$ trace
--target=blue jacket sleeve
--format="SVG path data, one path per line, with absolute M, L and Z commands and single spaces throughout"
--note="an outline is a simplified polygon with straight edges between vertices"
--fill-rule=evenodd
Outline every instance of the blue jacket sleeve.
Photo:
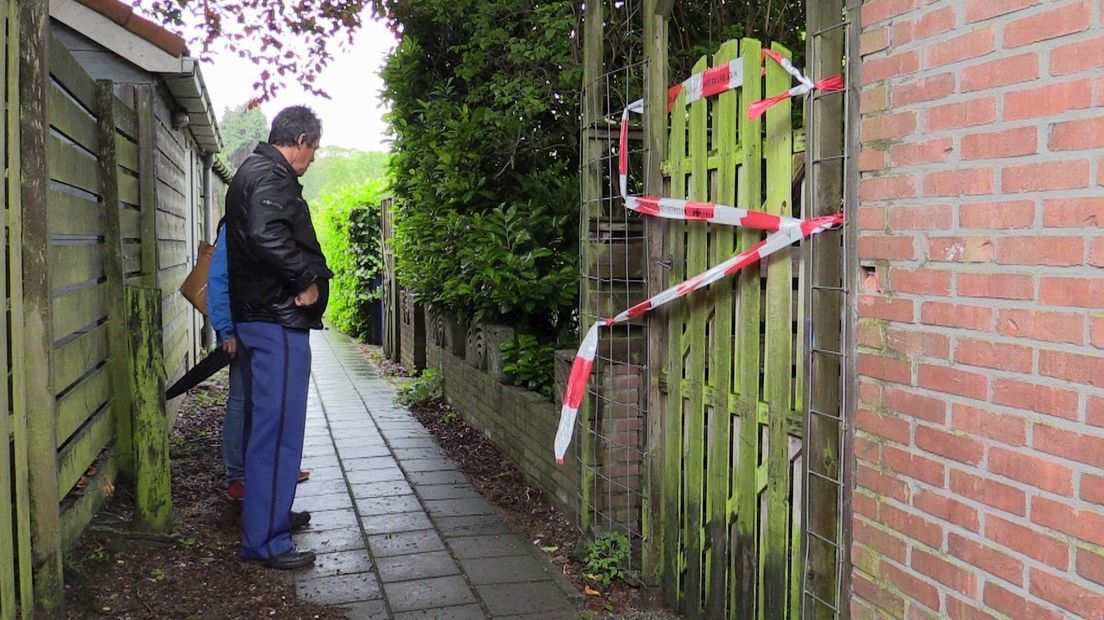
M 219 228 L 214 251 L 208 275 L 208 282 L 207 301 L 209 317 L 220 341 L 236 337 L 234 325 L 231 317 L 229 287 L 227 245 L 225 238 L 225 223 Z

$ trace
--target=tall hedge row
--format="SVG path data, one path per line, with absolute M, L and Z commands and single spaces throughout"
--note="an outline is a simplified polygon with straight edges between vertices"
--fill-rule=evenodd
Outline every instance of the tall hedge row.
M 467 319 L 507 322 L 548 342 L 571 328 L 577 301 L 578 189 L 578 92 L 581 79 L 576 10 L 572 1 L 488 0 L 405 0 L 389 4 L 389 18 L 402 40 L 383 71 L 393 141 L 391 158 L 392 190 L 400 209 L 396 218 L 399 279 L 403 285 L 421 293 L 424 299 L 447 307 Z

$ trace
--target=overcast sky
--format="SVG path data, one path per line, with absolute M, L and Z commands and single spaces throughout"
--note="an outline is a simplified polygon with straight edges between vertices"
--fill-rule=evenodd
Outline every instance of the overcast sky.
M 395 44 L 395 37 L 382 22 L 366 20 L 352 45 L 343 50 L 333 49 L 334 58 L 315 83 L 331 96 L 329 100 L 307 94 L 294 83 L 289 83 L 274 100 L 261 106 L 269 120 L 283 107 L 298 104 L 310 105 L 323 120 L 323 146 L 336 146 L 369 150 L 386 150 L 385 137 L 384 108 L 379 98 L 383 84 L 378 74 L 386 57 Z M 216 62 L 203 62 L 202 70 L 217 116 L 221 118 L 224 108 L 246 102 L 256 94 L 252 86 L 263 67 L 224 52 L 215 57 Z

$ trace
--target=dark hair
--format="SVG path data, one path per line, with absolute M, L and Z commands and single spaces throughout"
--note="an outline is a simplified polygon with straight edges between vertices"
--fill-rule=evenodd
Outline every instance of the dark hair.
M 296 146 L 298 135 L 305 134 L 307 145 L 313 145 L 319 141 L 322 133 L 321 122 L 313 110 L 306 106 L 291 106 L 280 111 L 273 120 L 268 140 L 269 144 L 276 146 Z

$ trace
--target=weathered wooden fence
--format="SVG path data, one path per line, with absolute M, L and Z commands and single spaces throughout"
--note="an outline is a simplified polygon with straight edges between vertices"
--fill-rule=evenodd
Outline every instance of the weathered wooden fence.
M 152 87 L 95 83 L 48 31 L 47 3 L 4 2 L 0 70 L 6 86 L 6 116 L 2 134 L 7 174 L 4 185 L 4 291 L 9 310 L 0 337 L 7 355 L 0 355 L 0 369 L 8 383 L 0 393 L 0 491 L 14 500 L 0 503 L 0 618 L 31 615 L 33 608 L 55 615 L 62 607 L 62 556 L 112 490 L 117 478 L 135 478 L 134 377 L 165 377 L 161 363 L 137 373 L 128 346 L 136 332 L 157 335 L 145 359 L 159 359 L 162 348 L 170 374 L 179 376 L 194 359 L 192 309 L 182 305 L 175 290 L 191 264 L 190 249 L 204 217 L 175 197 L 196 180 L 186 167 L 178 139 L 167 128 L 168 109 L 159 109 Z M 126 307 L 127 289 L 140 284 L 157 287 L 167 311 L 138 320 Z M 167 507 L 161 506 L 154 521 L 164 524 Z M 162 400 L 153 404 L 169 426 Z M 167 467 L 158 474 L 167 483 Z

